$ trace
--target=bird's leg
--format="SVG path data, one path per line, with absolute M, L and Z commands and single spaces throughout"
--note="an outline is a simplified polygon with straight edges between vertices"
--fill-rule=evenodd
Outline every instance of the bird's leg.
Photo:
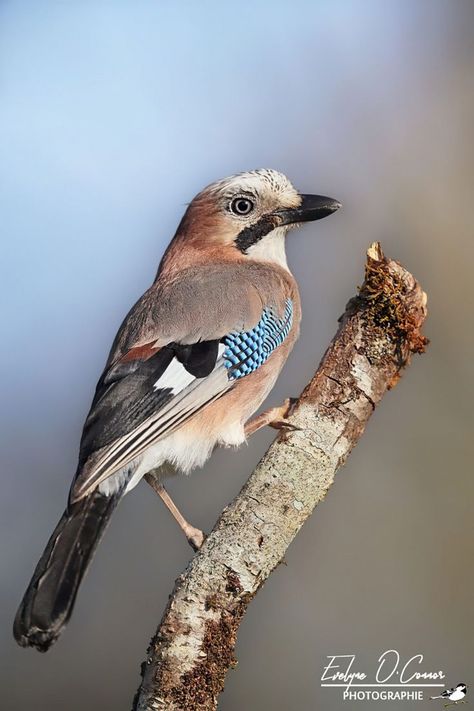
M 281 406 L 267 409 L 247 422 L 245 426 L 245 435 L 248 437 L 264 426 L 269 426 L 275 429 L 281 429 L 298 430 L 299 428 L 288 422 L 287 418 L 291 413 L 297 400 L 292 398 L 287 398 Z
M 184 533 L 191 547 L 196 551 L 200 548 L 205 538 L 203 532 L 190 524 L 184 517 L 176 506 L 165 488 L 159 481 L 153 472 L 148 472 L 144 478 L 162 500 Z M 300 429 L 287 421 L 288 416 L 290 415 L 296 402 L 294 398 L 287 398 L 281 406 L 270 408 L 261 413 L 247 422 L 245 426 L 245 434 L 247 438 L 258 430 L 267 425 L 275 429 L 283 429 L 296 430 Z
M 150 471 L 144 478 L 162 500 L 180 527 L 193 550 L 198 551 L 205 539 L 204 533 L 199 529 L 191 525 L 184 517 L 176 506 L 165 488 Z

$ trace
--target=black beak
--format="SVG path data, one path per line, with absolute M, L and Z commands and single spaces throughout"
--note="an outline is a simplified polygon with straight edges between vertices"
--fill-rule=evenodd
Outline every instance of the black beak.
M 301 195 L 302 201 L 300 206 L 296 208 L 292 208 L 281 210 L 275 213 L 282 218 L 282 225 L 318 220 L 328 216 L 339 209 L 342 205 L 339 201 L 329 197 L 305 194 Z

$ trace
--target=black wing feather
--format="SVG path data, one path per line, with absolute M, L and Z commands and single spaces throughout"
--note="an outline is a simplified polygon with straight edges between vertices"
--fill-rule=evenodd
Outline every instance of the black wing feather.
M 177 358 L 183 365 L 188 372 L 197 378 L 202 378 L 206 377 L 211 373 L 215 366 L 218 354 L 219 340 L 213 340 L 211 341 L 204 341 L 191 345 L 175 345 L 174 350 Z
M 175 357 L 191 375 L 197 378 L 203 378 L 210 374 L 215 366 L 218 353 L 218 340 L 200 342 L 192 345 L 170 344 L 162 348 L 153 356 L 140 362 L 134 361 L 113 366 L 110 370 L 105 371 L 98 383 L 91 409 L 85 423 L 81 440 L 78 472 L 93 453 L 132 431 L 171 400 L 174 391 L 170 388 L 154 387 Z

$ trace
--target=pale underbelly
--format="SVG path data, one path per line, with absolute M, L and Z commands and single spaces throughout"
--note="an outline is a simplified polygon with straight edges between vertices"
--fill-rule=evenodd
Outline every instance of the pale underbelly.
M 127 493 L 136 486 L 145 474 L 152 471 L 162 479 L 172 476 L 179 473 L 188 474 L 195 468 L 203 466 L 217 445 L 229 447 L 241 445 L 245 440 L 244 425 L 240 421 L 231 423 L 226 422 L 220 431 L 215 429 L 211 432 L 198 432 L 195 426 L 182 426 L 177 430 L 150 447 L 126 466 L 102 482 L 99 486 L 99 490 L 106 495 L 110 495 L 119 489 L 128 480 L 125 491 Z

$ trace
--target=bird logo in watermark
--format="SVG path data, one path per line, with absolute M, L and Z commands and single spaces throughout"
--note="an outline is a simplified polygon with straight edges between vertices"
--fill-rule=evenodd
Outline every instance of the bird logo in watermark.
M 466 703 L 465 698 L 467 691 L 467 685 L 463 683 L 459 683 L 455 687 L 448 689 L 444 691 L 438 696 L 434 696 L 430 697 L 431 700 L 440 699 L 450 701 L 444 704 L 444 708 L 455 705 L 459 703 Z

